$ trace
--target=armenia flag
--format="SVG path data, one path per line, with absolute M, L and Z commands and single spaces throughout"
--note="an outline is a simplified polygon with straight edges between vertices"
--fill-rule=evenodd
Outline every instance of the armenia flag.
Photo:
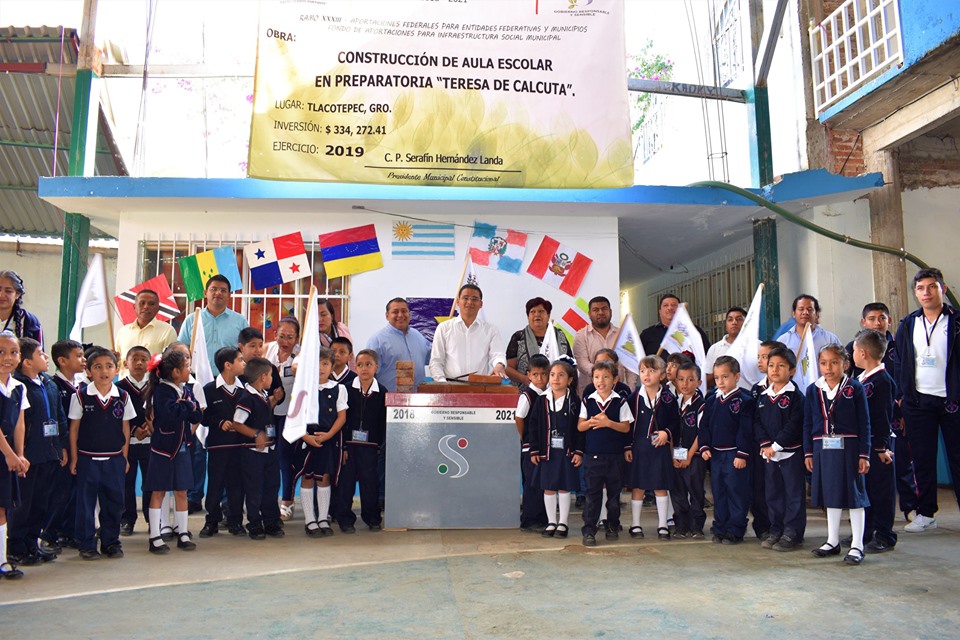
M 310 276 L 312 272 L 308 261 L 301 233 L 299 231 L 265 241 L 250 244 L 243 248 L 250 271 L 252 282 L 252 289 L 264 289 Z
M 404 221 L 393 223 L 392 255 L 394 259 L 455 259 L 455 228 L 453 224 L 413 223 Z
M 319 240 L 322 257 L 327 278 L 334 278 L 383 268 L 383 262 L 374 224 L 364 226 L 347 229 L 320 235 Z
M 469 250 L 470 258 L 475 265 L 516 274 L 519 274 L 523 261 L 527 239 L 527 234 L 518 231 L 496 227 L 496 226 L 479 222 L 475 222 L 473 234 L 471 238 Z
M 591 259 L 550 237 L 546 235 L 541 242 L 540 246 L 527 270 L 527 273 L 572 296 L 576 296 L 583 281 L 592 263 Z
M 189 301 L 193 301 L 203 299 L 206 282 L 214 275 L 223 275 L 229 280 L 231 291 L 242 289 L 242 281 L 237 264 L 235 251 L 232 246 L 226 246 L 182 258 L 178 262 L 185 289 Z

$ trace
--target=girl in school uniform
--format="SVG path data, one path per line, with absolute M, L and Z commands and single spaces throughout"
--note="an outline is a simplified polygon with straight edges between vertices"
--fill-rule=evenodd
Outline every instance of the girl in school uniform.
M 567 537 L 569 529 L 568 524 L 571 501 L 571 492 L 579 489 L 578 469 L 582 464 L 585 435 L 578 428 L 581 402 L 576 393 L 576 368 L 568 362 L 560 360 L 552 364 L 549 373 L 549 392 L 535 399 L 530 414 L 529 442 L 531 461 L 536 467 L 535 473 L 539 478 L 539 485 L 544 493 L 544 502 L 548 523 L 542 534 L 545 537 Z
M 25 477 L 30 463 L 21 454 L 23 450 L 25 433 L 24 410 L 29 407 L 23 384 L 13 378 L 12 374 L 19 363 L 20 357 L 19 341 L 11 331 L 1 331 L 0 336 L 0 433 L 0 501 L 0 578 L 11 579 L 21 579 L 24 573 L 7 561 L 7 511 L 15 506 L 19 495 L 18 477 Z
M 187 490 L 193 486 L 192 461 L 189 448 L 192 442 L 192 425 L 201 422 L 202 412 L 190 386 L 186 384 L 190 378 L 190 357 L 180 349 L 168 349 L 162 356 L 154 358 L 149 365 L 150 381 L 144 413 L 152 418 L 154 431 L 151 436 L 151 451 L 144 491 L 152 492 L 150 500 L 149 523 L 150 531 L 149 552 L 163 554 L 170 551 L 161 536 L 161 508 L 166 491 L 174 491 L 176 536 L 178 548 L 189 551 L 197 548 L 188 529 Z
M 632 538 L 643 538 L 640 516 L 645 489 L 653 490 L 656 498 L 658 517 L 658 539 L 670 540 L 668 524 L 670 499 L 668 493 L 673 484 L 673 449 L 670 445 L 675 434 L 679 434 L 679 416 L 676 399 L 668 385 L 660 385 L 661 377 L 666 365 L 659 356 L 647 356 L 640 360 L 639 367 L 641 385 L 627 401 L 635 418 L 632 428 L 632 448 L 625 453 L 627 462 L 632 462 L 631 486 L 632 490 L 631 505 L 632 525 L 629 531 Z
M 849 509 L 852 532 L 851 550 L 843 559 L 847 564 L 858 565 L 863 561 L 863 538 L 865 523 L 865 507 L 869 506 L 864 475 L 869 471 L 870 441 L 869 412 L 865 392 L 860 383 L 844 373 L 848 365 L 848 355 L 840 344 L 829 344 L 820 349 L 819 356 L 820 378 L 807 389 L 804 409 L 804 450 L 806 469 L 812 473 L 812 506 L 827 508 L 828 538 L 822 546 L 812 550 L 813 555 L 819 558 L 841 554 L 839 532 L 842 509 Z

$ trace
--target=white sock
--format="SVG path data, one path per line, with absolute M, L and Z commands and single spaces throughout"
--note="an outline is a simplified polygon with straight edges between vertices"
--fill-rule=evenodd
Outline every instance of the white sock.
M 188 520 L 188 510 L 182 511 L 176 511 L 175 513 L 176 527 L 178 535 L 185 534 L 189 532 Z
M 642 499 L 638 500 L 631 500 L 632 527 L 639 527 L 640 523 L 641 513 L 643 504 L 643 500 Z
M 154 545 L 159 546 L 163 544 L 162 540 L 160 540 L 161 520 L 161 509 L 157 508 L 149 508 L 148 512 L 149 514 L 149 537 L 152 539 L 157 539 Z
M 170 505 L 171 501 L 171 495 L 168 491 L 164 496 L 160 510 L 160 528 L 172 528 L 170 520 L 170 513 L 171 509 Z
M 863 551 L 863 539 L 865 527 L 865 512 L 864 508 L 857 508 L 855 509 L 850 509 L 849 513 L 852 531 L 852 540 L 851 547 Z
M 605 487 L 602 491 L 602 497 L 600 513 L 598 522 L 603 521 L 607 519 L 607 510 L 606 506 L 607 500 L 607 491 Z
M 828 537 L 826 544 L 834 547 L 838 545 L 840 541 L 839 532 L 842 509 L 838 508 L 827 508 Z M 862 542 L 862 529 L 861 531 L 861 544 Z
M 667 521 L 674 519 L 675 513 L 674 504 L 673 506 L 672 500 L 669 500 L 669 494 L 667 495 L 668 500 L 667 507 L 668 505 L 667 514 Z
M 4 525 L 0 525 L 0 565 L 7 563 L 7 524 L 2 524 Z
M 315 495 L 316 491 L 314 487 L 308 488 L 301 488 L 300 495 L 302 508 L 307 527 L 312 529 L 316 528 L 317 514 L 316 515 Z
M 558 494 L 559 512 L 558 524 L 562 524 L 567 525 L 568 523 L 571 504 L 571 494 L 568 492 L 562 492 Z
M 556 524 L 556 520 L 558 500 L 556 493 L 548 494 L 545 491 L 544 496 L 544 502 L 548 523 Z
M 325 487 L 315 487 L 318 505 L 317 514 L 317 521 L 329 520 L 329 508 L 331 496 L 331 486 Z
M 655 496 L 658 515 L 658 528 L 667 528 L 668 514 L 670 501 L 668 496 Z

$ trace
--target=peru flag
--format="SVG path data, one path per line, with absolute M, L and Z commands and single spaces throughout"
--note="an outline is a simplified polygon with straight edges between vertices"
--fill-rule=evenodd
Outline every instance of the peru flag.
M 527 270 L 529 274 L 565 292 L 575 297 L 592 263 L 591 259 L 550 237 L 546 235 Z

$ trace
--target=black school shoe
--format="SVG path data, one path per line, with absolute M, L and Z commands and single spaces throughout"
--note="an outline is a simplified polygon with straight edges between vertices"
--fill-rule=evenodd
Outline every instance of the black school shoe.
M 248 532 L 248 536 L 253 540 L 265 540 L 266 534 L 263 528 L 259 526 L 255 526 L 253 527 L 249 527 Z
M 230 534 L 234 536 L 243 536 L 247 534 L 242 524 L 235 524 L 233 525 L 228 525 L 227 529 Z
M 739 544 L 743 542 L 743 536 L 736 536 L 732 534 L 727 534 L 722 538 L 721 544 L 730 545 L 735 545 Z
M 110 545 L 103 549 L 103 553 L 107 558 L 114 559 L 124 558 L 124 553 L 120 544 L 121 543 L 115 543 Z
M 870 554 L 877 554 L 891 551 L 895 548 L 895 544 L 889 544 L 876 538 L 865 546 L 865 553 Z
M 23 578 L 24 573 L 9 562 L 6 562 L 0 565 L 0 578 L 14 580 Z
M 120 535 L 125 537 L 132 536 L 134 528 L 134 523 L 122 523 L 120 527 Z
M 782 536 L 772 547 L 773 550 L 780 552 L 786 552 L 793 551 L 800 547 L 802 543 L 802 541 L 786 536 Z
M 191 551 L 195 550 L 197 545 L 192 541 L 192 534 L 189 532 L 185 532 L 178 535 L 177 547 L 182 550 L 187 551 Z
M 149 552 L 156 554 L 167 554 L 170 550 L 169 546 L 163 541 L 162 537 L 158 536 L 150 539 L 148 543 L 149 545 Z M 154 544 L 159 541 L 161 543 L 158 545 Z
M 219 534 L 219 528 L 217 524 L 206 523 L 202 528 L 199 533 L 199 538 L 208 538 Z
M 81 559 L 89 561 L 98 560 L 101 558 L 101 554 L 97 550 L 93 549 L 83 549 L 79 551 L 79 556 Z
M 340 529 L 342 533 L 347 534 L 354 534 L 356 533 L 356 529 L 354 525 L 348 525 L 346 526 L 340 526 Z
M 670 540 L 671 536 L 670 532 L 668 527 L 659 527 L 658 530 L 658 540 Z
M 583 546 L 588 547 L 596 547 L 597 543 L 596 538 L 594 534 L 584 534 L 582 541 Z
M 280 522 L 276 522 L 265 526 L 264 531 L 265 534 L 273 538 L 281 538 L 285 535 L 283 526 Z
M 841 551 L 841 547 L 838 543 L 836 546 L 829 546 L 826 542 L 823 546 L 811 550 L 812 555 L 819 558 L 840 555 Z
M 619 538 L 619 526 L 615 527 L 608 527 L 605 532 L 605 539 L 608 541 L 617 541 Z
M 842 561 L 846 564 L 854 566 L 859 566 L 863 562 L 864 558 L 864 553 L 859 549 L 855 548 L 851 548 L 849 552 L 845 556 Z

